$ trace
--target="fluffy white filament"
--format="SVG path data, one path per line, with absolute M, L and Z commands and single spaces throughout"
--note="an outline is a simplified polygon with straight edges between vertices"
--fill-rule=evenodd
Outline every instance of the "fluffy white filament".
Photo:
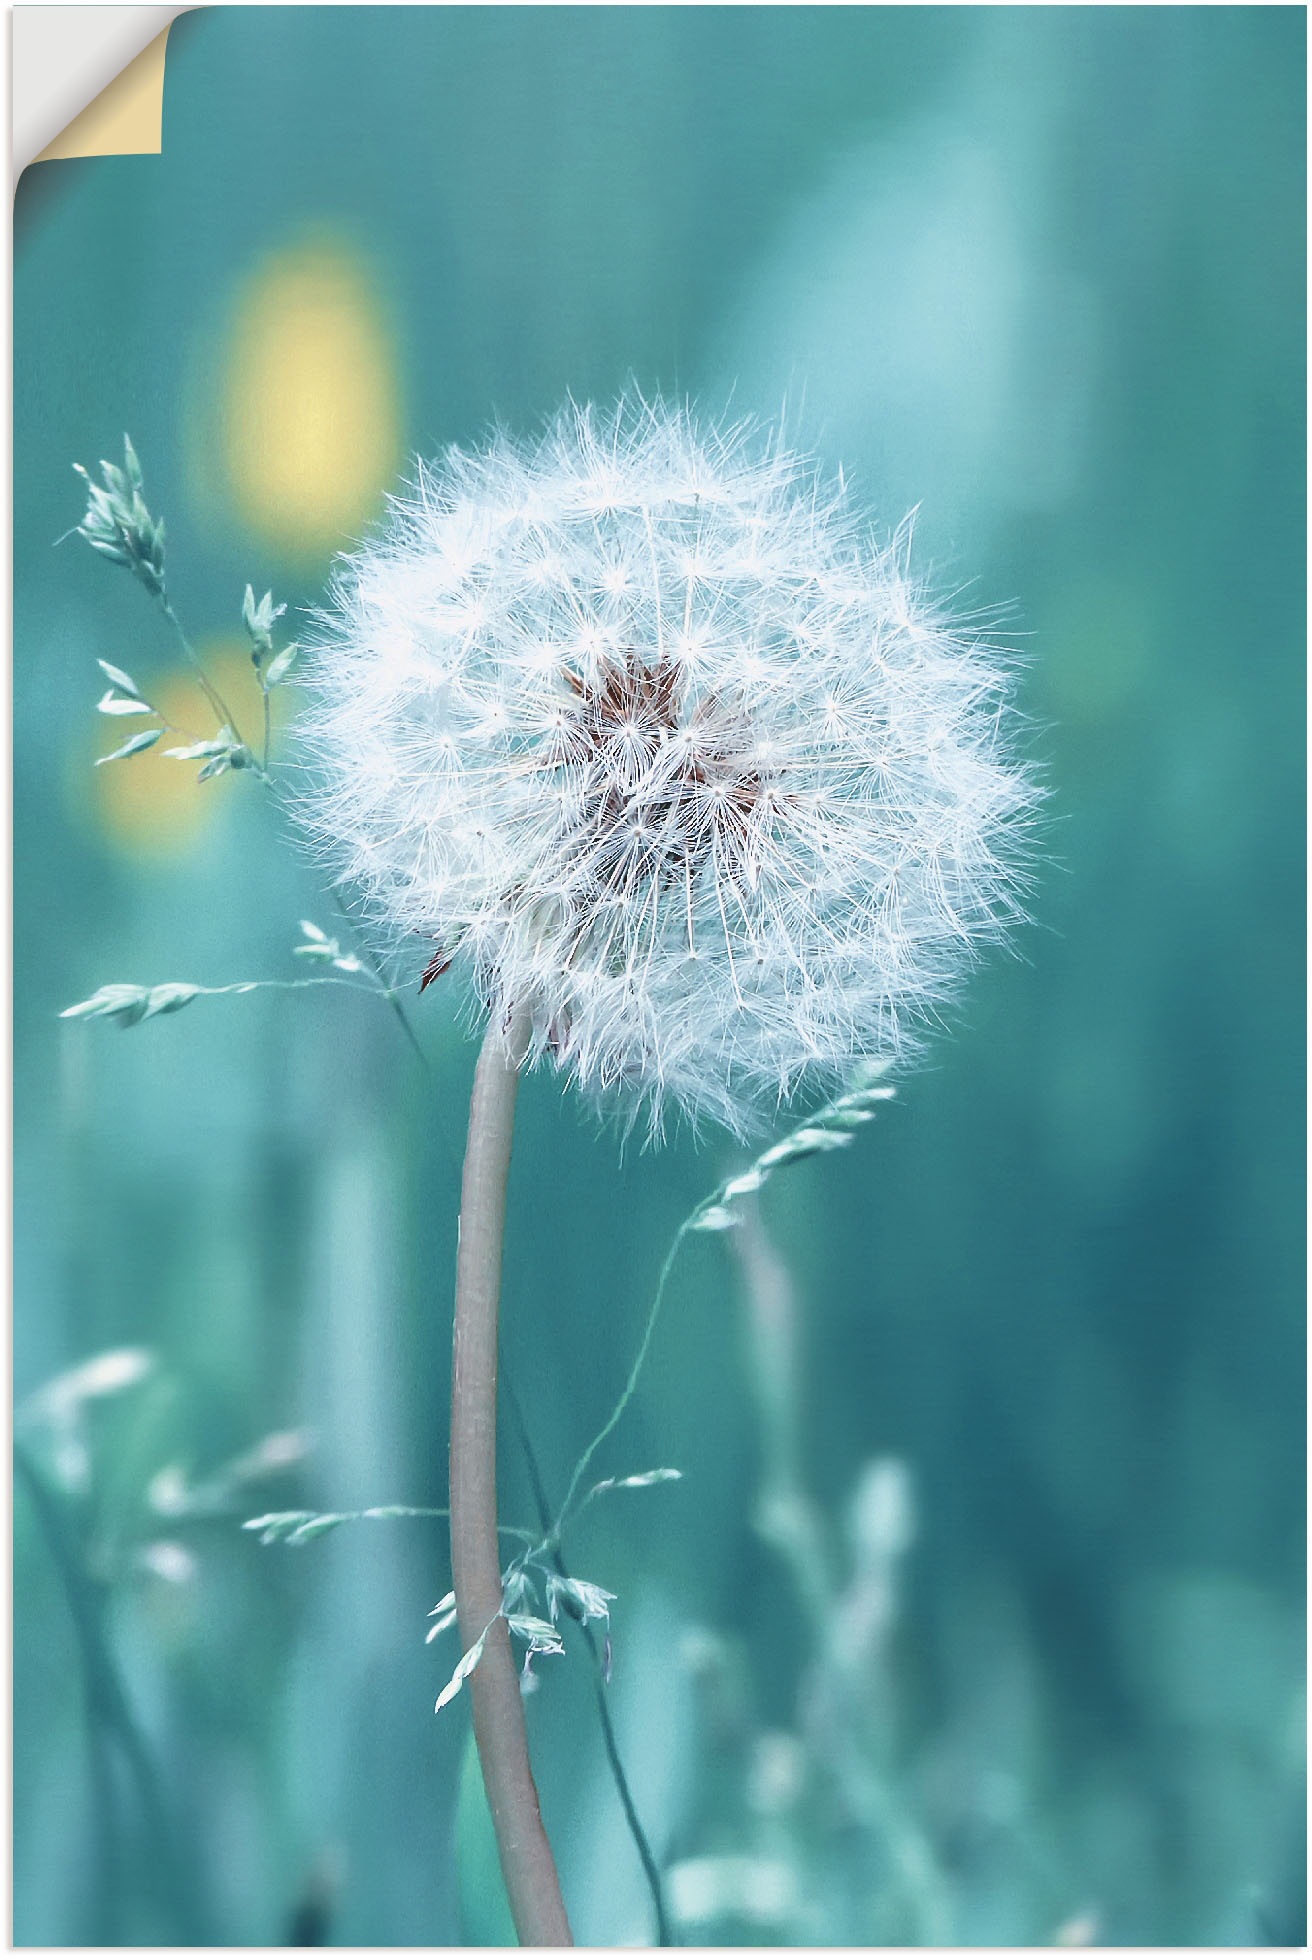
M 1008 677 L 996 654 L 935 609 L 909 575 L 907 527 L 881 549 L 849 509 L 848 497 L 761 429 L 703 427 L 684 409 L 626 403 L 607 413 L 569 406 L 533 446 L 498 437 L 477 454 L 452 449 L 394 501 L 385 534 L 340 564 L 309 672 L 315 702 L 302 726 L 314 771 L 304 821 L 417 980 L 463 967 L 487 1013 L 531 1003 L 534 1059 L 549 1058 L 590 1095 L 658 1128 L 670 1105 L 744 1133 L 759 1106 L 789 1096 L 803 1077 L 826 1087 L 864 1056 L 896 1057 L 980 948 L 1016 917 L 1023 832 L 1037 792 L 1006 752 Z

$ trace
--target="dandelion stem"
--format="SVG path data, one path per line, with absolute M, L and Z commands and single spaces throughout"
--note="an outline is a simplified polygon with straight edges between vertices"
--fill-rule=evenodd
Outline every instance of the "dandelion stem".
M 528 1016 L 518 1009 L 506 1030 L 490 1024 L 475 1073 L 463 1178 L 456 1288 L 450 1444 L 451 1551 L 460 1636 L 466 1653 L 485 1634 L 482 1657 L 470 1677 L 475 1737 L 509 1900 L 520 1944 L 527 1946 L 573 1945 L 551 1848 L 546 1837 L 529 1760 L 520 1684 L 502 1608 L 502 1585 L 497 1533 L 496 1464 L 496 1409 L 499 1303 L 505 1204 L 519 1066 L 528 1038 Z

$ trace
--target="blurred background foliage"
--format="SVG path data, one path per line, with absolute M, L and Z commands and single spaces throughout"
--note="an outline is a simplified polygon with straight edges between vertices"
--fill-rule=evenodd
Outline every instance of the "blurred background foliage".
M 331 990 L 208 1001 L 130 1032 L 56 1017 L 103 982 L 286 976 L 297 919 L 334 916 L 255 783 L 147 756 L 100 770 L 99 656 L 173 700 L 190 688 L 146 595 L 65 533 L 83 506 L 70 466 L 137 443 L 183 621 L 257 718 L 239 611 L 244 582 L 304 607 L 408 456 L 637 383 L 787 418 L 891 525 L 919 502 L 921 558 L 971 602 L 1012 598 L 1053 821 L 1022 957 L 978 975 L 952 1029 L 855 1148 L 772 1183 L 749 1237 L 696 1242 L 683 1256 L 643 1388 L 598 1473 L 677 1464 L 685 1481 L 595 1505 L 569 1545 L 574 1568 L 616 1593 L 611 1706 L 680 1936 L 694 1942 L 1276 1943 L 1301 1940 L 1304 16 L 1299 8 L 221 8 L 184 15 L 169 40 L 162 156 L 38 163 L 17 191 L 15 350 L 15 1377 L 26 1466 L 16 1491 L 15 1932 L 19 1943 L 500 1943 L 507 1933 L 466 1748 L 467 1706 L 431 1713 L 455 1652 L 421 1637 L 449 1577 L 440 1523 L 361 1523 L 302 1550 L 261 1547 L 237 1525 L 260 1509 L 442 1502 L 459 1140 L 474 1052 L 441 985 L 411 1007 L 434 1072 L 426 1078 L 384 1008 Z M 716 1139 L 625 1156 L 545 1077 L 527 1085 L 512 1184 L 504 1343 L 553 1492 L 623 1381 L 662 1254 L 682 1216 L 738 1160 Z M 578 1937 L 607 1945 L 651 1938 L 649 1901 L 600 1748 L 586 1655 L 542 1662 L 530 1729 Z M 504 1514 L 532 1516 L 521 1454 L 504 1442 Z

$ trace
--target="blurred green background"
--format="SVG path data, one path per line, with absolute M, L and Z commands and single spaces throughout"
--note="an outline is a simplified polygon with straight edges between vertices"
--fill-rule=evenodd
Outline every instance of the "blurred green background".
M 102 656 L 173 702 L 188 695 L 165 624 L 133 581 L 63 534 L 83 509 L 71 467 L 137 444 L 152 510 L 167 519 L 171 595 L 199 645 L 253 705 L 238 616 L 244 583 L 307 606 L 408 456 L 637 383 L 787 419 L 890 528 L 918 502 L 920 559 L 970 603 L 1011 599 L 1052 817 L 1020 960 L 993 962 L 890 1110 L 843 1156 L 804 1164 L 769 1187 L 744 1265 L 725 1238 L 684 1253 L 641 1391 L 597 1473 L 678 1465 L 685 1481 L 595 1505 L 568 1545 L 573 1568 L 616 1593 L 611 1707 L 681 1939 L 704 1943 L 1290 1944 L 1302 1939 L 1304 32 L 1301 8 L 216 8 L 183 16 L 169 43 L 162 156 L 37 163 L 17 190 L 15 336 L 15 1373 L 20 1437 L 45 1497 L 17 1487 L 14 1933 L 19 1944 L 499 1944 L 506 1929 L 469 1771 L 466 1702 L 433 1717 L 455 1638 L 424 1646 L 425 1615 L 450 1582 L 440 1524 L 360 1523 L 301 1550 L 263 1549 L 237 1524 L 259 1510 L 442 1502 L 458 1154 L 474 1050 L 441 986 L 412 1004 L 433 1075 L 427 1079 L 384 1008 L 330 991 L 207 1001 L 129 1032 L 56 1018 L 104 982 L 287 976 L 297 920 L 334 914 L 255 783 L 149 757 L 92 769 L 124 725 L 96 717 Z M 554 1494 L 624 1380 L 663 1252 L 684 1213 L 741 1159 L 715 1138 L 625 1156 L 547 1077 L 526 1085 L 512 1182 L 504 1347 Z M 528 1710 L 545 1812 L 582 1942 L 650 1940 L 649 1898 L 601 1753 L 587 1658 L 575 1637 Z M 505 1434 L 504 1515 L 532 1516 L 521 1453 Z

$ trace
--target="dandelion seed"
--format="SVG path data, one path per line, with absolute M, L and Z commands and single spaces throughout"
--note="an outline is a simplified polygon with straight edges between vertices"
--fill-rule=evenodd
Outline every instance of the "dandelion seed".
M 453 450 L 418 474 L 379 539 L 342 563 L 304 674 L 316 700 L 302 728 L 314 779 L 301 804 L 305 826 L 420 984 L 457 965 L 492 1025 L 508 1025 L 512 1009 L 531 1014 L 529 1061 L 552 1063 L 594 1100 L 659 1129 L 671 1108 L 742 1133 L 801 1086 L 832 1088 L 861 1057 L 901 1058 L 978 953 L 1020 915 L 1025 835 L 1039 792 L 1006 750 L 1011 674 L 996 648 L 940 611 L 910 575 L 905 526 L 887 548 L 873 543 L 841 480 L 831 486 L 762 429 L 700 426 L 688 411 L 627 401 L 608 413 L 570 406 L 532 446 L 499 436 L 478 453 Z

